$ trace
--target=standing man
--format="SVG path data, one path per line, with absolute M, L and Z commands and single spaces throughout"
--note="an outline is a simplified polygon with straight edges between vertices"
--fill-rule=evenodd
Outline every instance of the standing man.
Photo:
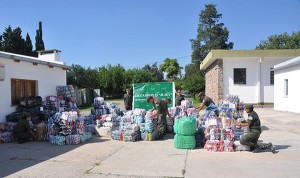
M 126 94 L 124 94 L 124 101 L 125 109 L 128 110 L 132 110 L 132 107 L 133 97 L 131 93 L 131 91 L 128 87 L 128 89 L 126 89 Z
M 195 107 L 195 109 L 199 109 L 199 111 L 203 109 L 203 108 L 205 105 L 207 110 L 208 110 L 212 109 L 210 110 L 214 111 L 217 116 L 219 115 L 219 113 L 218 109 L 215 104 L 213 100 L 209 97 L 204 94 L 204 92 L 200 92 L 198 95 L 201 100 L 203 101 L 200 105 L 199 107 Z
M 254 152 L 252 153 L 257 153 L 261 150 L 269 149 L 270 150 L 274 153 L 275 153 L 275 150 L 272 143 L 270 141 L 268 144 L 262 145 L 258 145 L 257 142 L 259 138 L 261 133 L 261 129 L 260 124 L 261 126 L 260 120 L 258 115 L 253 109 L 253 105 L 246 105 L 245 108 L 245 110 L 248 114 L 248 118 L 246 123 L 239 122 L 235 122 L 235 125 L 244 127 L 249 126 L 250 132 L 243 136 L 240 142 L 242 145 L 246 145 L 250 146 L 250 150 Z
M 156 137 L 155 139 L 158 140 L 163 139 L 163 135 L 167 134 L 166 133 L 167 126 L 166 121 L 166 115 L 168 114 L 168 110 L 166 102 L 161 99 L 157 97 L 150 96 L 146 98 L 148 103 L 152 103 L 154 105 L 153 109 L 157 110 L 157 112 L 149 117 L 152 118 L 158 115 L 158 122 L 159 132 Z
M 181 89 L 177 89 L 175 96 L 175 106 L 180 106 L 181 105 L 181 101 L 186 99 L 184 97 L 182 94 L 182 90 Z

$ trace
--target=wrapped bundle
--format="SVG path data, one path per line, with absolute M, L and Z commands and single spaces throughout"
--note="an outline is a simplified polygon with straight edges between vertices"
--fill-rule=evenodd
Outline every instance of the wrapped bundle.
M 8 143 L 13 141 L 13 133 L 11 132 L 6 131 L 1 133 L 0 131 L 0 141 L 3 143 Z
M 194 135 L 188 136 L 184 135 L 176 134 L 174 138 L 174 147 L 178 149 L 191 149 L 195 148 L 196 144 L 195 137 Z
M 247 145 L 243 145 L 239 142 L 241 141 L 234 141 L 234 146 L 236 151 L 249 151 L 250 149 L 251 148 Z
M 66 144 L 72 145 L 76 145 L 80 143 L 81 139 L 80 140 L 80 135 L 76 134 L 78 135 L 70 135 L 66 136 Z
M 184 117 L 180 119 L 176 119 L 174 125 L 174 131 L 176 134 L 187 135 L 193 135 L 193 137 L 196 132 L 196 120 L 197 119 L 193 118 Z
M 234 134 L 232 130 L 230 129 L 225 129 L 226 131 L 226 139 L 232 141 L 234 138 Z
M 218 151 L 218 146 L 220 141 L 218 140 L 207 140 L 205 145 L 204 148 L 211 152 L 215 152 Z
M 91 133 L 92 132 L 87 132 L 81 135 L 80 136 L 80 140 L 82 143 L 88 141 L 86 140 L 90 140 L 92 136 Z
M 224 141 L 224 146 L 225 144 L 224 151 L 227 152 L 234 152 L 234 145 L 233 141 L 225 140 Z
M 64 136 L 60 136 L 56 135 L 58 136 L 53 136 L 50 138 L 51 142 L 53 145 L 57 145 L 62 146 L 60 145 L 65 145 L 66 137 Z
M 180 107 L 184 113 L 185 112 L 186 112 L 188 108 L 192 108 L 193 106 L 193 101 L 191 100 L 182 100 L 181 103 Z

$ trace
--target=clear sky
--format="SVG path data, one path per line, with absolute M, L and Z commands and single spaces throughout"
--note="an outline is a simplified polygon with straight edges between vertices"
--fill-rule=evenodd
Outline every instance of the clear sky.
M 156 62 L 160 65 L 165 58 L 177 58 L 179 63 L 183 67 L 191 62 L 191 46 L 190 39 L 196 38 L 199 21 L 199 14 L 208 3 L 216 4 L 217 11 L 223 15 L 221 20 L 230 32 L 229 41 L 234 43 L 234 50 L 241 50 L 254 49 L 261 40 L 265 40 L 269 36 L 286 32 L 290 34 L 300 30 L 300 0 L 183 0 L 25 0 L 0 0 L 1 13 L 0 18 L 0 33 L 2 34 L 9 24 L 12 28 L 21 27 L 24 39 L 29 32 L 34 47 L 36 31 L 40 20 L 43 24 L 43 38 L 46 49 L 58 49 L 62 51 L 61 58 L 67 65 L 76 64 L 93 68 L 109 64 L 113 65 L 120 64 L 127 69 L 136 67 L 140 68 L 147 64 L 152 64 Z

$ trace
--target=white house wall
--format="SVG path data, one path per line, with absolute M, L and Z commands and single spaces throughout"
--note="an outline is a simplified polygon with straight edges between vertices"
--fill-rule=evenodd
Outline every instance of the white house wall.
M 249 58 L 243 58 L 241 57 L 240 59 L 236 58 L 223 58 L 223 76 L 224 92 L 224 96 L 225 98 L 227 94 L 238 95 L 243 102 L 248 103 L 257 103 L 258 101 L 258 85 L 257 83 L 259 75 L 258 71 L 258 67 L 257 63 L 259 62 L 259 59 Z M 246 68 L 246 83 L 245 85 L 241 84 L 234 84 L 234 80 L 233 75 L 234 68 Z
M 285 111 L 300 113 L 299 105 L 300 97 L 300 91 L 299 93 L 300 87 L 299 77 L 300 75 L 300 65 L 296 65 L 294 66 L 281 69 L 275 71 L 275 76 L 274 87 L 275 85 L 274 94 L 274 110 Z M 288 78 L 288 95 L 286 98 L 284 95 L 284 80 Z
M 5 116 L 12 113 L 16 111 L 16 106 L 11 106 L 11 78 L 19 79 L 32 80 L 36 80 L 38 85 L 37 90 L 37 95 L 42 97 L 44 101 L 47 95 L 56 95 L 56 85 L 66 85 L 66 71 L 59 67 L 50 68 L 46 65 L 32 65 L 34 63 L 21 61 L 18 63 L 11 59 L 1 58 L 0 56 L 0 63 L 5 64 L 5 80 L 0 82 L 0 91 L 1 89 L 0 96 L 0 122 L 5 121 Z
M 228 94 L 238 95 L 243 102 L 248 103 L 274 103 L 274 85 L 270 85 L 270 68 L 272 68 L 277 64 L 288 60 L 291 58 L 258 58 L 260 57 L 252 58 L 248 58 L 243 57 L 239 58 L 223 58 L 223 77 L 224 93 L 223 98 Z M 233 72 L 234 68 L 246 68 L 246 85 L 240 84 L 234 84 L 233 76 Z
M 274 103 L 274 85 L 271 85 L 270 82 L 270 69 L 274 67 L 277 64 L 281 63 L 290 59 L 292 58 L 264 58 L 262 61 L 261 65 L 262 67 L 262 84 L 263 84 L 262 88 L 263 98 L 264 103 Z

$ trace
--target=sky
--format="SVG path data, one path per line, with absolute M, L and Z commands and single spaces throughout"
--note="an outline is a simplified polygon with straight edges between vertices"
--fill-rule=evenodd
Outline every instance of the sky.
M 176 58 L 181 67 L 191 63 L 191 55 L 192 51 L 190 39 L 196 39 L 200 12 L 205 9 L 206 4 L 216 4 L 216 10 L 223 16 L 220 20 L 229 31 L 229 41 L 234 43 L 233 50 L 253 50 L 262 40 L 266 40 L 269 36 L 286 32 L 290 34 L 300 31 L 300 0 L 180 0 L 26 0 L 0 0 L 1 13 L 0 18 L 0 33 L 2 34 L 9 25 L 13 28 L 21 27 L 23 39 L 28 32 L 35 47 L 35 37 L 39 21 L 42 21 L 43 39 L 46 49 L 56 49 L 61 50 L 61 60 L 68 65 L 76 64 L 86 67 L 94 68 L 103 66 L 120 64 L 127 69 L 136 68 L 141 68 L 148 64 L 162 64 L 165 58 Z

